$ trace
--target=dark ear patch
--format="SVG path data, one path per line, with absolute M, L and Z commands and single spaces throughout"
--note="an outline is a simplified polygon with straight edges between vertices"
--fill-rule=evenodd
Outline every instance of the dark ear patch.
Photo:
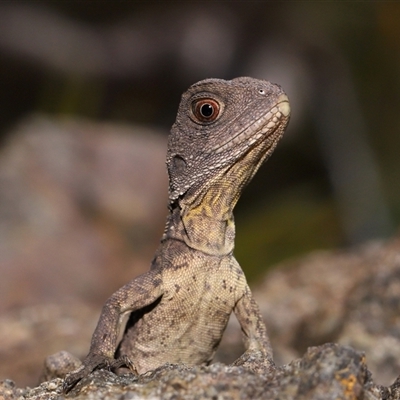
M 172 168 L 175 174 L 176 173 L 182 173 L 186 167 L 186 162 L 181 156 L 177 155 L 175 155 L 172 160 Z

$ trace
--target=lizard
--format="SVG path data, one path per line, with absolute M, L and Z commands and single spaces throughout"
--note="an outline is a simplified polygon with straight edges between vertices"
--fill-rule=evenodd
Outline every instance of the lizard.
M 234 364 L 241 365 L 252 357 L 273 366 L 272 349 L 259 308 L 253 297 L 243 272 L 233 255 L 235 232 L 233 210 L 244 188 L 262 164 L 273 152 L 289 121 L 290 109 L 288 98 L 280 86 L 269 82 L 248 77 L 240 77 L 228 81 L 220 79 L 206 79 L 194 84 L 182 95 L 176 118 L 169 135 L 166 162 L 169 178 L 168 216 L 160 244 L 156 252 L 149 271 L 137 277 L 114 293 L 106 302 L 92 337 L 89 353 L 79 368 L 67 375 L 64 381 L 64 390 L 68 391 L 80 380 L 96 369 L 127 366 L 136 374 L 141 374 L 167 363 L 183 363 L 189 365 L 208 365 L 212 360 L 232 311 L 237 318 L 243 333 L 245 352 Z M 129 317 L 122 333 L 122 318 Z

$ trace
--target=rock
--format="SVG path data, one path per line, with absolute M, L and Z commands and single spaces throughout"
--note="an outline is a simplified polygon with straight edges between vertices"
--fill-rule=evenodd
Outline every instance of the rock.
M 14 380 L 19 387 L 27 385 L 33 386 L 37 385 L 46 357 L 63 349 L 67 349 L 76 356 L 83 357 L 88 351 L 91 336 L 95 328 L 100 310 L 81 303 L 73 302 L 67 305 L 50 304 L 33 306 L 7 312 L 0 315 L 0 379 L 10 378 Z
M 165 165 L 166 135 L 153 129 L 62 118 L 52 118 L 36 116 L 26 120 L 9 133 L 7 141 L 0 152 L 0 312 L 13 307 L 42 303 L 47 301 L 56 302 L 82 301 L 101 304 L 116 289 L 140 273 L 147 270 L 162 231 L 167 208 L 167 177 Z M 164 204 L 160 199 L 165 198 Z
M 351 346 L 365 353 L 375 381 L 389 386 L 400 373 L 400 238 L 396 237 L 387 242 L 372 242 L 355 249 L 345 251 L 315 252 L 303 258 L 278 266 L 266 276 L 263 283 L 253 291 L 262 310 L 278 364 L 286 363 L 302 354 L 308 346 L 320 345 L 326 342 L 335 342 Z
M 63 350 L 47 357 L 46 357 L 42 374 L 39 380 L 40 383 L 45 382 L 51 380 L 55 378 L 59 378 L 64 379 L 67 374 L 74 371 L 82 366 L 82 362 L 77 358 L 71 354 Z
M 293 399 L 322 400 L 350 399 L 348 400 L 367 399 L 395 399 L 390 395 L 395 393 L 397 389 L 379 387 L 374 384 L 368 371 L 363 354 L 350 348 L 333 344 L 327 344 L 322 346 L 310 348 L 302 358 L 275 370 L 266 375 L 258 375 L 243 368 L 216 364 L 205 367 L 191 367 L 167 364 L 153 371 L 138 377 L 129 374 L 118 376 L 106 370 L 96 371 L 76 385 L 68 394 L 68 399 L 88 400 L 93 399 L 105 400 L 136 399 L 187 399 L 270 399 L 289 400 Z M 58 378 L 31 389 L 16 389 L 8 380 L 0 388 L 0 393 L 8 391 L 10 399 L 17 399 L 18 394 L 27 400 L 40 399 L 45 400 L 66 398 L 62 395 L 62 380 Z

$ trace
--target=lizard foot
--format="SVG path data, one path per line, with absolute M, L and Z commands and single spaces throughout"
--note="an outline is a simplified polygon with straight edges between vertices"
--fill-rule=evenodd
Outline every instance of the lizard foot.
M 236 360 L 231 364 L 234 366 L 240 366 L 257 374 L 262 375 L 266 375 L 272 372 L 276 367 L 274 362 L 271 357 L 266 355 L 264 352 L 258 351 L 249 351 L 249 350 L 244 353 Z
M 116 369 L 123 366 L 127 366 L 133 373 L 137 374 L 137 371 L 134 365 L 131 361 L 127 356 L 123 356 L 117 359 L 110 358 L 102 355 L 96 354 L 89 354 L 83 362 L 82 366 L 76 370 L 70 373 L 65 377 L 63 385 L 63 389 L 64 393 L 67 393 L 81 380 L 97 369 L 106 369 L 111 370 Z

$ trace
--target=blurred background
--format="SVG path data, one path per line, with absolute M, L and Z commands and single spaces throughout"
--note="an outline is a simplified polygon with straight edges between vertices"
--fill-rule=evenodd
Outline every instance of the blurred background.
M 210 77 L 229 79 L 239 76 L 252 76 L 281 84 L 291 100 L 292 116 L 286 135 L 271 158 L 244 193 L 236 209 L 237 240 L 236 255 L 251 283 L 256 281 L 273 264 L 314 250 L 343 247 L 394 235 L 400 222 L 399 160 L 400 136 L 400 6 L 399 2 L 339 1 L 238 2 L 54 1 L 0 1 L 0 311 L 17 310 L 23 306 L 45 303 L 80 302 L 99 306 L 117 288 L 148 268 L 160 238 L 167 210 L 166 137 L 174 120 L 181 93 L 198 80 Z

